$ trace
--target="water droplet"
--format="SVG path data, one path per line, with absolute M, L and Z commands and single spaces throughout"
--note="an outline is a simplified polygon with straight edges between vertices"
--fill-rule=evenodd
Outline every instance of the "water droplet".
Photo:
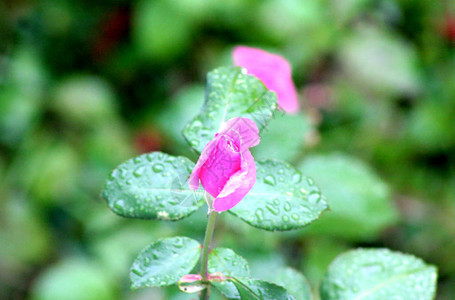
M 273 202 L 273 203 L 275 206 L 279 206 L 280 202 L 278 199 L 274 199 Z
M 124 204 L 125 205 L 123 200 L 117 200 L 114 204 L 114 209 L 121 210 L 125 209 L 124 208 Z
M 278 174 L 283 174 L 284 173 L 284 169 L 282 168 L 281 167 L 278 171 Z
M 134 269 L 134 268 L 130 271 L 133 273 L 141 277 L 145 274 L 140 270 L 136 269 Z
M 255 215 L 256 213 L 257 220 L 258 222 L 262 222 L 264 218 L 263 210 L 259 208 L 258 210 L 257 208 Z
M 294 214 L 291 215 L 292 219 L 296 220 L 297 222 L 300 218 L 299 215 L 294 213 Z
M 299 173 L 295 173 L 297 174 L 294 174 L 292 179 L 293 183 L 299 183 L 301 181 L 302 175 Z
M 121 168 L 119 169 L 118 170 L 118 175 L 121 179 L 125 179 L 127 174 L 128 173 L 126 169 L 122 168 Z
M 265 184 L 272 185 L 272 186 L 276 184 L 275 176 L 274 178 L 272 175 L 268 175 L 264 177 L 264 182 Z
M 289 217 L 287 215 L 283 215 L 285 216 L 282 216 L 282 220 L 285 222 L 289 222 Z
M 201 121 L 196 119 L 196 120 L 193 121 L 191 125 L 192 125 L 193 128 L 198 127 L 202 127 L 202 125 L 203 125 Z
M 312 178 L 307 178 L 307 182 L 310 186 L 314 185 L 314 182 Z
M 364 274 L 370 275 L 374 273 L 377 273 L 382 271 L 383 269 L 383 265 L 378 263 L 369 263 L 371 264 L 366 264 L 362 266 L 362 271 L 366 273 Z
M 321 199 L 320 194 L 316 192 L 313 192 L 308 195 L 308 201 L 313 204 L 317 204 L 320 200 Z
M 284 210 L 289 212 L 291 209 L 291 205 L 287 200 L 284 204 Z
M 142 176 L 144 173 L 145 168 L 144 166 L 140 166 L 138 167 L 133 171 L 133 175 L 138 178 Z
M 277 215 L 279 214 L 279 209 L 269 204 L 266 205 L 267 210 L 269 210 L 272 214 Z
M 199 141 L 197 140 L 191 140 L 190 142 L 191 146 L 197 147 L 199 145 Z
M 162 164 L 157 163 L 153 165 L 152 169 L 155 173 L 159 173 L 163 171 L 162 170 L 164 169 L 164 166 Z

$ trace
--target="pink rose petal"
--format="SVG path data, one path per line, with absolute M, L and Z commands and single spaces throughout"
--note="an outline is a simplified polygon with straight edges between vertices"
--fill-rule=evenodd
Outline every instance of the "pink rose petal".
M 240 149 L 228 135 L 220 135 L 216 138 L 218 142 L 216 146 L 200 170 L 199 177 L 203 186 L 208 193 L 215 197 L 219 194 L 231 176 L 231 175 L 235 173 L 240 169 L 241 157 Z
M 259 130 L 256 125 L 251 119 L 239 117 L 236 117 L 224 122 L 220 129 L 220 134 L 225 134 L 230 136 L 240 146 L 241 150 L 247 149 L 254 146 L 258 145 L 260 141 Z
M 199 187 L 199 176 L 200 170 L 201 168 L 208 159 L 210 154 L 213 150 L 217 143 L 217 139 L 214 139 L 207 143 L 207 144 L 204 148 L 197 162 L 195 167 L 192 172 L 189 178 L 189 186 L 191 190 L 197 190 Z
M 236 46 L 233 51 L 233 56 L 234 64 L 245 68 L 249 74 L 254 76 L 261 80 L 269 90 L 276 92 L 278 100 L 278 104 L 280 108 L 289 113 L 297 113 L 299 109 L 298 97 L 296 89 L 292 80 L 291 67 L 287 60 L 278 55 L 269 53 L 261 49 L 242 46 Z
M 232 208 L 240 202 L 246 195 L 251 189 L 254 185 L 256 181 L 256 168 L 255 164 L 254 159 L 249 150 L 246 150 L 243 154 L 242 164 L 242 168 L 233 175 L 231 176 L 229 180 L 225 185 L 223 189 L 213 203 L 213 207 L 215 211 L 220 212 L 228 210 Z
M 189 178 L 189 185 L 190 189 L 195 190 L 199 188 L 199 180 L 206 192 L 214 197 L 213 209 L 219 212 L 227 210 L 231 208 L 241 201 L 246 194 L 251 190 L 256 180 L 256 169 L 254 159 L 250 153 L 249 148 L 258 144 L 260 140 L 259 131 L 255 123 L 250 118 L 232 118 L 226 122 L 221 126 L 220 130 L 210 142 L 204 148 Z

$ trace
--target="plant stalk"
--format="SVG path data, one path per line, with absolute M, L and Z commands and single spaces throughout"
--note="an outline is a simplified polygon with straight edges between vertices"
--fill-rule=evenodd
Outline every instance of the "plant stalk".
M 207 284 L 207 288 L 201 291 L 200 300 L 208 300 L 210 296 L 210 285 L 208 279 L 208 257 L 210 250 L 210 246 L 215 226 L 216 219 L 218 214 L 217 212 L 211 209 L 211 205 L 209 204 L 210 209 L 209 210 L 208 221 L 206 229 L 204 241 L 203 245 L 203 249 L 201 267 L 201 274 L 203 283 Z M 207 195 L 208 198 L 212 196 Z

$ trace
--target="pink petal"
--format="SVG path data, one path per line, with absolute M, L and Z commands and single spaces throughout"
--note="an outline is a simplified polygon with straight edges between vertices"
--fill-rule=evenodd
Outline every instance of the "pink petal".
M 234 139 L 237 145 L 240 145 L 241 150 L 244 150 L 254 146 L 258 145 L 260 141 L 259 130 L 256 125 L 255 122 L 250 119 L 241 117 L 237 117 L 229 120 L 223 123 L 220 129 L 220 134 L 225 134 L 229 136 Z
M 281 56 L 269 53 L 261 49 L 242 46 L 236 46 L 233 51 L 233 57 L 235 65 L 241 66 L 247 69 L 248 74 L 252 75 L 260 79 L 269 90 L 276 92 L 278 100 L 278 105 L 285 111 L 289 113 L 295 113 L 299 111 L 299 106 L 297 92 L 292 80 L 291 67 L 287 60 Z
M 199 176 L 200 170 L 201 168 L 208 159 L 215 147 L 218 141 L 217 137 L 215 136 L 216 137 L 209 142 L 208 142 L 204 148 L 191 174 L 189 178 L 189 186 L 191 190 L 197 190 L 199 187 Z
M 251 189 L 254 185 L 256 181 L 256 168 L 255 164 L 254 159 L 249 150 L 247 150 L 242 153 L 242 160 L 241 169 L 231 176 L 222 189 L 218 196 L 213 203 L 213 207 L 215 211 L 220 212 L 225 211 L 230 209 L 239 203 Z
M 188 283 L 202 280 L 202 276 L 198 274 L 187 274 L 180 278 L 179 282 L 184 283 Z
M 231 176 L 237 172 L 240 168 L 242 158 L 241 156 L 240 149 L 228 135 L 217 134 L 217 144 L 206 161 L 200 169 L 199 173 L 199 177 L 204 188 L 208 193 L 214 197 L 217 197 Z

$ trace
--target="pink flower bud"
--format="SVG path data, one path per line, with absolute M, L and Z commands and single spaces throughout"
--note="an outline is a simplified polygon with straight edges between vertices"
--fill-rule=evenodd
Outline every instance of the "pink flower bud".
M 207 193 L 215 198 L 213 205 L 213 209 L 218 212 L 228 210 L 238 204 L 251 189 L 255 183 L 256 179 L 256 169 L 254 159 L 250 152 L 249 148 L 257 145 L 260 142 L 259 131 L 255 123 L 251 119 L 238 117 L 229 120 L 223 124 L 220 130 L 210 142 L 204 148 L 189 179 L 189 188 L 196 191 L 199 187 L 199 180 Z
M 279 107 L 288 113 L 297 113 L 299 109 L 299 105 L 297 92 L 291 77 L 291 67 L 287 60 L 281 56 L 274 54 L 272 54 L 260 49 L 242 46 L 236 46 L 233 51 L 233 58 L 235 65 L 241 66 L 247 70 L 247 73 L 256 77 L 263 82 L 266 87 L 270 90 L 276 92 Z

